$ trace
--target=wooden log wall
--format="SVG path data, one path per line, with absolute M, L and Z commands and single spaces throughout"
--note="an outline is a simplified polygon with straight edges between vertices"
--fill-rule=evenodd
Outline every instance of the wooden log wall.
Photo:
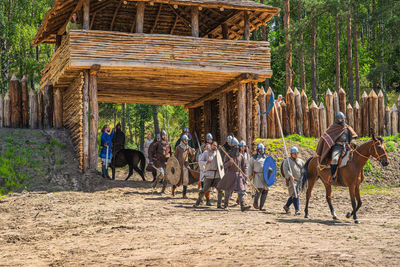
M 227 97 L 227 93 L 222 93 L 219 97 L 219 101 L 218 99 L 219 105 L 219 122 L 220 136 L 219 143 L 222 144 L 224 143 L 228 135 L 228 119 L 227 121 L 228 113 L 227 115 L 228 110 L 227 105 L 228 107 Z
M 44 90 L 44 109 L 43 118 L 44 128 L 52 128 L 53 126 L 53 121 L 54 103 L 54 99 L 53 84 L 49 83 L 45 85 Z
M 2 96 L 0 93 L 0 128 L 2 128 L 4 124 L 4 101 Z
M 22 98 L 21 85 L 15 75 L 11 77 L 10 86 L 10 90 L 11 110 L 11 127 L 14 128 L 20 128 L 22 125 Z
M 28 76 L 24 75 L 21 81 L 21 85 L 22 93 L 21 91 L 22 103 L 22 127 L 24 128 L 28 128 L 29 124 L 29 115 L 28 111 L 29 107 L 29 103 L 28 84 L 27 77 Z
M 263 86 L 260 90 L 260 95 L 259 93 L 258 101 L 260 109 L 259 108 L 260 116 L 260 138 L 267 138 L 268 135 L 267 130 L 267 114 L 265 114 L 266 110 L 266 94 L 264 89 Z
M 4 104 L 3 108 L 4 108 L 3 114 L 4 118 L 4 127 L 11 127 L 11 103 L 9 94 L 8 91 L 5 95 L 4 100 Z
M 36 129 L 38 126 L 37 107 L 37 96 L 33 90 L 30 90 L 29 95 L 29 125 L 31 129 Z
M 346 116 L 346 121 L 356 132 L 360 136 L 368 136 L 373 133 L 380 136 L 387 135 L 391 135 L 399 132 L 399 108 L 395 105 L 389 107 L 385 105 L 383 92 L 379 91 L 378 96 L 372 89 L 369 94 L 363 92 L 361 99 L 361 105 L 356 101 L 354 107 L 346 101 L 346 94 L 343 89 L 340 89 L 339 94 L 333 93 L 328 89 L 325 96 L 325 105 L 322 101 L 318 106 L 314 101 L 308 107 L 308 97 L 303 90 L 300 95 L 297 89 L 293 90 L 288 87 L 286 98 L 287 104 L 283 100 L 280 104 L 276 104 L 281 121 L 284 135 L 294 134 L 298 134 L 306 136 L 319 137 L 334 121 L 337 111 L 342 111 Z M 276 117 L 275 112 L 271 112 L 267 118 L 267 136 L 263 137 L 262 129 L 259 138 L 280 138 L 280 134 Z M 266 109 L 269 98 L 274 92 L 269 88 L 264 99 L 262 90 L 258 98 L 257 97 L 260 111 Z M 260 113 L 258 120 L 262 123 L 262 116 Z M 397 102 L 400 106 L 400 95 Z M 302 114 L 300 117 L 296 114 Z

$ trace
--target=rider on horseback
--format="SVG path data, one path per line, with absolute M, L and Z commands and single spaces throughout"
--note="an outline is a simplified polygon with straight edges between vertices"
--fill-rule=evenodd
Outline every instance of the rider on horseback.
M 344 155 L 347 147 L 352 141 L 352 139 L 357 137 L 357 135 L 351 126 L 347 125 L 345 122 L 346 119 L 344 114 L 342 112 L 338 112 L 336 116 L 335 122 L 330 126 L 322 136 L 318 144 L 317 151 L 319 158 L 319 164 L 327 164 L 328 156 L 331 152 L 331 163 L 330 161 L 331 176 L 329 180 L 333 185 L 335 182 L 337 170 L 340 158 Z

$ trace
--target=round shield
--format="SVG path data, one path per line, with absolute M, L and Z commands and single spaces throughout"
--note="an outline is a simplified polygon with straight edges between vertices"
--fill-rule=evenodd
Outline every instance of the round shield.
M 225 173 L 223 160 L 219 151 L 217 149 L 217 165 L 219 174 L 221 179 L 225 176 Z
M 276 180 L 277 174 L 277 169 L 275 160 L 270 156 L 269 156 L 265 159 L 263 169 L 264 182 L 265 180 L 266 185 L 271 186 L 273 185 Z
M 179 161 L 177 160 L 175 156 L 171 156 L 168 160 L 166 166 L 166 175 L 168 180 L 172 185 L 176 185 L 179 183 L 180 179 L 180 173 L 181 173 Z

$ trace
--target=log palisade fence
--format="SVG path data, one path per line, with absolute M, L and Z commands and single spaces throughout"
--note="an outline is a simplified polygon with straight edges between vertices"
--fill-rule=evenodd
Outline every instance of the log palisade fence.
M 282 123 L 283 131 L 285 135 L 294 134 L 298 134 L 310 137 L 320 137 L 323 132 L 334 122 L 335 114 L 340 111 L 346 115 L 347 123 L 352 126 L 359 136 L 368 136 L 372 133 L 382 136 L 397 135 L 400 130 L 400 123 L 399 119 L 400 113 L 400 95 L 396 104 L 391 107 L 385 105 L 383 92 L 379 91 L 377 95 L 372 89 L 368 95 L 364 90 L 361 99 L 361 103 L 355 102 L 354 107 L 347 103 L 346 98 L 346 93 L 342 88 L 337 92 L 332 92 L 328 89 L 325 96 L 325 103 L 322 102 L 318 104 L 313 101 L 308 106 L 308 97 L 304 91 L 300 92 L 296 89 L 287 88 L 286 96 L 286 100 L 275 104 Z M 262 87 L 258 96 L 258 105 L 257 110 L 259 110 L 258 127 L 259 138 L 280 138 L 278 122 L 276 119 L 276 113 L 273 108 L 268 115 L 264 114 L 268 102 L 273 92 L 270 87 L 266 93 Z

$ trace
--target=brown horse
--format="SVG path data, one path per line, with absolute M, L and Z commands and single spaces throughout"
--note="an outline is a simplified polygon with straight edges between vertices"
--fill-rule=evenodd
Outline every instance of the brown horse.
M 362 144 L 352 151 L 348 162 L 346 166 L 339 169 L 336 181 L 336 185 L 344 186 L 349 188 L 350 197 L 352 205 L 352 212 L 347 213 L 346 217 L 349 218 L 352 214 L 355 223 L 359 223 L 356 213 L 362 204 L 360 196 L 360 185 L 364 178 L 363 167 L 371 156 L 380 162 L 382 166 L 387 166 L 389 163 L 386 151 L 383 143 L 383 139 L 379 137 L 377 139 L 373 134 L 372 139 Z M 337 219 L 337 216 L 331 202 L 332 185 L 328 182 L 330 175 L 330 169 L 321 167 L 318 161 L 318 157 L 315 156 L 308 159 L 302 170 L 301 183 L 303 190 L 308 181 L 308 186 L 306 195 L 305 218 L 309 218 L 308 207 L 311 193 L 316 181 L 320 178 L 326 188 L 326 197 L 333 219 Z

